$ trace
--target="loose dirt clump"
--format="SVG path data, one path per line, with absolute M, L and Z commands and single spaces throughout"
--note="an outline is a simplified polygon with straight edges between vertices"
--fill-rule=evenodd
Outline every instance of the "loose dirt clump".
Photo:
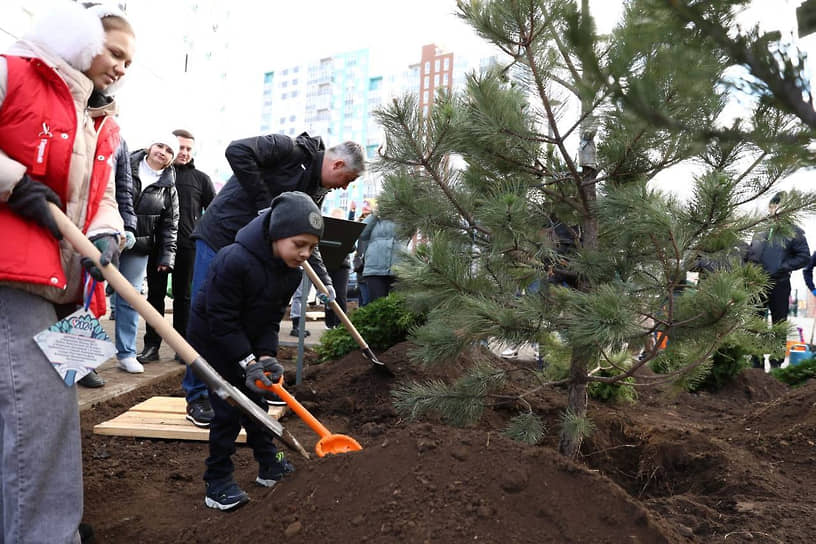
M 591 403 L 589 412 L 598 428 L 575 463 L 557 454 L 558 416 L 564 405 L 561 391 L 544 391 L 531 400 L 537 412 L 550 420 L 544 445 L 528 446 L 510 441 L 500 433 L 513 411 L 503 407 L 488 411 L 478 427 L 463 429 L 448 427 L 436 421 L 403 422 L 391 405 L 390 390 L 403 379 L 426 376 L 407 364 L 409 344 L 401 344 L 377 356 L 398 369 L 398 379 L 377 371 L 357 352 L 336 361 L 307 367 L 303 384 L 288 388 L 333 432 L 351 435 L 363 445 L 363 451 L 307 461 L 287 451 L 298 470 L 271 490 L 253 485 L 257 467 L 249 448 L 239 447 L 235 456 L 236 480 L 253 498 L 248 505 L 230 514 L 205 508 L 202 477 L 207 443 L 112 437 L 91 434 L 93 425 L 121 413 L 137 402 L 156 395 L 182 395 L 176 378 L 90 409 L 82 414 L 85 479 L 85 520 L 93 525 L 99 542 L 245 542 L 259 539 L 298 543 L 329 541 L 370 542 L 610 543 L 813 542 L 814 482 L 816 384 L 791 390 L 760 371 L 749 370 L 723 392 L 673 395 L 656 387 L 643 392 L 638 404 L 618 406 Z M 282 422 L 311 450 L 318 437 L 292 414 Z M 290 371 L 294 353 L 283 349 L 280 358 Z

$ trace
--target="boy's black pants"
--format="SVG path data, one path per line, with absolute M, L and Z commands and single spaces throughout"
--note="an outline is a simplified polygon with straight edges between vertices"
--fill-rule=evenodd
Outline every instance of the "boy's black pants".
M 215 414 L 210 426 L 209 443 L 209 456 L 206 460 L 205 482 L 225 483 L 233 478 L 234 465 L 231 459 L 236 450 L 235 441 L 242 427 L 246 430 L 247 438 L 247 444 L 252 448 L 254 456 L 260 467 L 272 466 L 277 462 L 276 457 L 277 449 L 273 440 L 273 434 L 239 409 L 220 398 L 217 394 L 210 392 L 210 401 Z M 245 388 L 241 387 L 242 391 L 266 412 L 268 407 L 265 400 L 257 395 L 247 392 Z

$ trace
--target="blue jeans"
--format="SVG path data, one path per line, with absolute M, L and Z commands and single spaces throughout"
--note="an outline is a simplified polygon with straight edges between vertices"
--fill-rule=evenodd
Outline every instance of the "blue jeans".
M 199 291 L 205 283 L 209 267 L 217 252 L 203 241 L 198 239 L 196 240 L 195 259 L 193 269 L 191 292 L 191 300 L 190 307 L 193 307 Z M 182 387 L 185 392 L 186 399 L 188 403 L 201 398 L 208 398 L 208 392 L 206 384 L 194 373 L 188 364 L 182 382 Z
M 83 502 L 82 463 L 76 387 L 66 387 L 32 337 L 57 321 L 54 306 L 45 299 L 18 289 L 0 286 L 0 542 L 51 543 L 79 543 L 77 529 L 82 516 Z
M 136 338 L 138 327 L 139 315 L 133 307 L 123 298 L 117 295 L 113 299 L 116 316 L 115 325 L 115 343 L 118 359 L 136 356 Z M 137 291 L 141 291 L 145 276 L 148 259 L 148 255 L 142 255 L 131 252 L 123 252 L 120 257 L 119 270 Z

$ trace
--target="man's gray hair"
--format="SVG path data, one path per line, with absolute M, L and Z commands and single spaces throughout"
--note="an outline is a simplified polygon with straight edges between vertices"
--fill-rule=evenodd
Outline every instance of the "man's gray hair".
M 348 170 L 359 174 L 365 170 L 365 162 L 362 148 L 358 143 L 351 141 L 347 141 L 334 146 L 327 150 L 327 154 L 333 158 L 337 158 L 343 160 Z

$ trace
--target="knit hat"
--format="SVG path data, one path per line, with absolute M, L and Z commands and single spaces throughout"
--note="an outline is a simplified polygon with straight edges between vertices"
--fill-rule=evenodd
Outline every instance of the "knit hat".
M 178 155 L 179 143 L 177 137 L 171 133 L 166 133 L 168 134 L 163 135 L 156 139 L 152 140 L 150 145 L 159 144 L 163 144 L 168 146 L 172 150 L 174 159 Z
M 314 202 L 307 194 L 300 192 L 285 192 L 272 200 L 269 221 L 269 237 L 272 241 L 301 234 L 313 234 L 319 238 L 323 236 L 324 223 L 320 210 Z

